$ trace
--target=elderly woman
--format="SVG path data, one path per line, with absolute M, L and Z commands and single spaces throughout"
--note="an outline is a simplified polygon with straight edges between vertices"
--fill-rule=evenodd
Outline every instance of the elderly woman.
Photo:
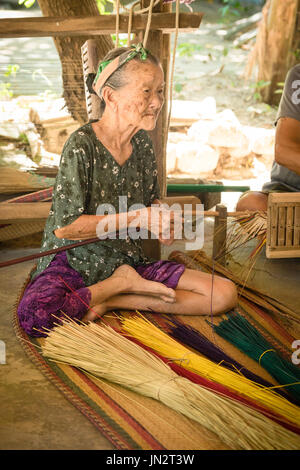
M 18 313 L 20 324 L 29 335 L 41 337 L 43 327 L 50 328 L 64 312 L 71 318 L 91 321 L 113 309 L 137 309 L 164 313 L 197 315 L 224 312 L 234 307 L 237 299 L 235 285 L 228 280 L 186 268 L 181 264 L 169 261 L 148 259 L 143 252 L 140 238 L 126 236 L 113 238 L 99 236 L 99 225 L 105 228 L 112 215 L 98 214 L 97 208 L 106 203 L 116 208 L 115 220 L 116 230 L 119 234 L 137 220 L 141 231 L 150 230 L 162 243 L 169 244 L 173 241 L 172 231 L 168 237 L 164 239 L 164 223 L 150 224 L 158 210 L 161 218 L 165 213 L 152 205 L 160 204 L 156 164 L 152 143 L 146 131 L 153 130 L 164 100 L 164 78 L 161 65 L 151 53 L 139 45 L 126 48 L 118 48 L 111 51 L 100 64 L 92 87 L 101 99 L 102 115 L 99 121 L 86 124 L 73 133 L 64 146 L 53 192 L 52 206 L 46 223 L 42 244 L 42 251 L 74 244 L 74 240 L 83 240 L 99 237 L 99 241 L 94 242 L 41 257 L 19 304 Z M 138 211 L 119 211 L 119 196 L 127 196 L 127 206 L 139 203 L 145 206 Z

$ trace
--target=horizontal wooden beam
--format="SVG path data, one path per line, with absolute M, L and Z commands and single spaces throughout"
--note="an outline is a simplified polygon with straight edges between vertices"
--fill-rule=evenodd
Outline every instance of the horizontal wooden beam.
M 102 15 L 91 17 L 37 17 L 4 19 L 0 19 L 0 38 L 15 37 L 34 37 L 69 36 L 79 36 L 109 34 L 114 34 L 116 31 L 116 15 Z M 152 13 L 151 30 L 157 30 L 167 34 L 175 31 L 175 13 Z M 179 18 L 179 28 L 181 32 L 194 30 L 199 28 L 204 13 L 180 13 Z M 145 30 L 148 18 L 147 14 L 133 16 L 132 31 L 138 31 Z M 128 33 L 128 27 L 129 15 L 120 15 L 119 20 L 119 33 Z
M 51 202 L 35 202 L 31 203 L 0 203 L 0 224 L 8 224 L 20 222 L 27 222 L 34 221 L 42 219 L 46 220 L 49 214 L 49 211 L 51 207 Z

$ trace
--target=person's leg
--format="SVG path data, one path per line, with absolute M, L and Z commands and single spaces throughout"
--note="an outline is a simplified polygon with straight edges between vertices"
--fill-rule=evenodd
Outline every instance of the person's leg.
M 18 306 L 18 316 L 20 325 L 29 336 L 46 336 L 43 333 L 44 328 L 51 329 L 59 320 L 65 314 L 74 319 L 81 319 L 87 311 L 90 299 L 90 293 L 79 277 L 74 279 L 69 273 L 65 272 L 60 276 L 50 272 L 45 269 L 33 282 L 29 284 Z M 61 278 L 71 287 L 72 291 L 66 287 Z
M 249 191 L 247 192 L 241 196 L 236 206 L 236 211 L 265 211 L 267 210 L 268 200 L 268 194 L 264 193 L 265 192 L 253 191 Z
M 154 297 L 159 297 L 167 303 L 175 301 L 175 291 L 160 283 L 149 281 L 138 275 L 134 268 L 124 265 L 117 268 L 112 276 L 91 286 L 86 287 L 80 274 L 70 267 L 63 258 L 59 257 L 29 284 L 18 306 L 18 316 L 21 327 L 31 336 L 43 336 L 43 328 L 51 329 L 65 313 L 70 318 L 86 321 L 92 313 L 94 320 L 104 313 L 103 307 L 106 300 L 120 293 L 150 294 Z
M 175 302 L 176 298 L 174 290 L 159 282 L 145 279 L 137 273 L 135 269 L 128 265 L 120 265 L 110 277 L 93 285 L 87 287 L 91 294 L 91 298 L 89 304 L 93 311 L 100 314 L 104 313 L 104 302 L 108 299 L 122 293 L 140 295 L 150 295 L 155 298 L 159 298 L 167 303 Z M 87 314 L 86 319 L 89 319 L 89 314 Z
M 159 313 L 190 315 L 220 314 L 230 310 L 236 306 L 237 302 L 237 291 L 235 285 L 229 280 L 190 269 L 186 269 L 181 276 L 175 291 L 176 295 L 176 302 L 172 303 L 168 303 L 161 299 L 150 295 L 121 294 L 111 297 L 96 308 L 102 309 L 102 313 L 116 309 L 153 311 Z M 96 318 L 91 311 L 88 319 L 92 320 Z

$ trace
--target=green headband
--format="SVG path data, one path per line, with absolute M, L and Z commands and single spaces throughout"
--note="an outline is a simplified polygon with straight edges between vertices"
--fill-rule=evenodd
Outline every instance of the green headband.
M 144 61 L 148 58 L 149 51 L 145 49 L 141 43 L 131 46 L 132 50 L 124 52 L 124 53 L 112 60 L 103 61 L 99 64 L 96 76 L 93 83 L 93 88 L 97 95 L 100 96 L 101 90 L 104 84 L 111 75 L 119 68 L 127 62 L 138 56 L 140 57 L 140 60 Z

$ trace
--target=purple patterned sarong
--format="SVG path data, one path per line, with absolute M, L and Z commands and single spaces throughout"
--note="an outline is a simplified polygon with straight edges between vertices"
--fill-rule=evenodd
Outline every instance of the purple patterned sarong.
M 91 292 L 85 285 L 81 275 L 69 265 L 65 250 L 56 254 L 47 268 L 30 282 L 26 288 L 18 307 L 18 314 L 20 325 L 28 335 L 38 337 L 46 335 L 42 332 L 43 327 L 51 329 L 59 321 L 57 317 L 62 317 L 62 312 L 74 319 L 82 319 L 86 313 L 91 299 Z M 150 264 L 135 267 L 136 271 L 145 279 L 160 282 L 171 288 L 176 288 L 180 277 L 183 273 L 185 269 L 185 265 L 165 260 L 161 260 Z M 69 289 L 66 284 L 72 288 Z
M 165 260 L 161 260 L 148 264 L 135 267 L 136 271 L 145 279 L 162 283 L 168 287 L 175 289 L 177 286 L 179 279 L 183 273 L 185 269 L 185 265 Z

